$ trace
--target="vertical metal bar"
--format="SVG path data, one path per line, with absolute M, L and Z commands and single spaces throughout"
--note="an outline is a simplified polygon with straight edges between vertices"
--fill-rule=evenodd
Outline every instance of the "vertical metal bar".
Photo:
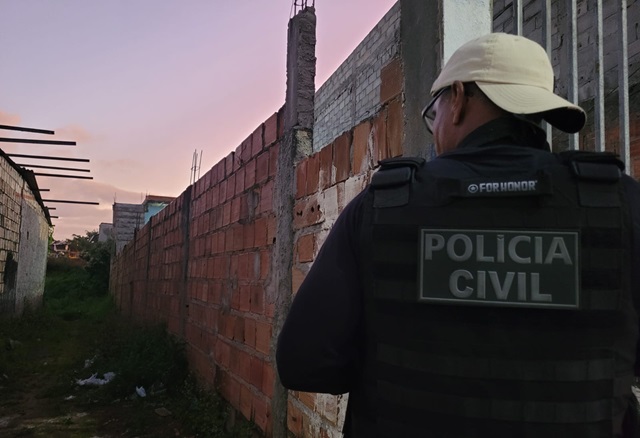
M 630 152 L 629 119 L 629 95 L 628 72 L 628 47 L 627 24 L 627 0 L 621 0 L 620 4 L 619 19 L 619 33 L 620 37 L 619 44 L 620 46 L 618 51 L 619 55 L 618 66 L 619 111 L 620 131 L 620 156 L 625 164 L 627 173 L 632 175 Z
M 576 104 L 578 103 L 578 88 L 577 43 L 577 0 L 570 0 L 569 3 L 568 19 L 569 29 L 569 68 L 570 74 L 568 92 L 568 100 Z M 577 133 L 569 135 L 569 150 L 577 150 L 579 147 L 579 138 Z
M 511 0 L 513 1 L 512 5 L 514 18 L 514 33 L 518 35 L 522 35 L 523 31 L 523 0 Z
M 595 53 L 595 60 L 596 58 L 595 69 L 596 76 L 594 79 L 596 83 L 596 89 L 594 103 L 594 110 L 595 122 L 594 131 L 596 144 L 595 149 L 600 152 L 605 151 L 606 147 L 605 142 L 605 124 L 604 111 L 605 107 L 604 86 L 604 66 L 603 43 L 603 9 L 602 0 L 594 0 L 595 4 L 596 24 Z
M 551 0 L 543 0 L 542 3 L 541 15 L 543 19 L 542 27 L 542 31 L 543 43 L 545 49 L 548 57 L 551 59 L 552 55 L 551 27 Z M 552 149 L 552 129 L 551 124 L 545 123 L 545 128 L 547 141 Z

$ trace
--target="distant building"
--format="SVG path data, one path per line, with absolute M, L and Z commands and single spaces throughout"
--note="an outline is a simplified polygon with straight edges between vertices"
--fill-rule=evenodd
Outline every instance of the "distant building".
M 100 223 L 99 227 L 98 236 L 98 241 L 101 242 L 105 242 L 110 239 L 113 238 L 113 229 L 114 227 L 112 223 Z
M 172 197 L 160 196 L 151 195 L 147 195 L 142 205 L 144 206 L 144 224 L 148 223 L 151 217 L 158 213 L 163 209 L 171 202 L 176 198 Z
M 136 229 L 140 228 L 149 221 L 151 217 L 158 213 L 172 201 L 176 198 L 173 197 L 147 195 L 142 204 L 135 204 L 113 203 L 113 229 L 112 233 L 116 246 L 116 253 L 119 253 L 127 243 L 134 239 Z

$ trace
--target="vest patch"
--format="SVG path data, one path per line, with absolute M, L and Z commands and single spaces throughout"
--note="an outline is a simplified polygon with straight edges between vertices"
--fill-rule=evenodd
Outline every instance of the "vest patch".
M 534 196 L 552 193 L 548 175 L 542 174 L 535 177 L 528 179 L 494 180 L 480 179 L 476 179 L 461 181 L 458 196 L 465 197 L 483 197 L 506 196 Z
M 566 231 L 494 230 L 451 230 L 422 228 L 420 232 L 419 287 L 418 301 L 482 305 L 557 308 L 579 308 L 579 233 Z

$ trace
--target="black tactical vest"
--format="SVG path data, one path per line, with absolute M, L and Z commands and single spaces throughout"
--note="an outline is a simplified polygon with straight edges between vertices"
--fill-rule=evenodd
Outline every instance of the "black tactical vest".
M 496 146 L 456 151 L 429 163 L 405 158 L 386 161 L 373 178 L 366 200 L 362 238 L 366 345 L 361 386 L 351 394 L 347 437 L 618 437 L 632 387 L 638 325 L 630 290 L 630 220 L 621 183 L 621 163 L 610 155 L 579 153 L 557 155 L 522 147 Z

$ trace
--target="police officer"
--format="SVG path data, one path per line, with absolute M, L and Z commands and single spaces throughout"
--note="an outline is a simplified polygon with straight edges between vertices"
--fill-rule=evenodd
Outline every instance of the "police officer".
M 454 53 L 431 88 L 432 99 L 422 113 L 439 157 L 431 161 L 407 158 L 385 160 L 367 188 L 343 210 L 297 293 L 279 338 L 277 353 L 278 372 L 284 386 L 292 390 L 350 395 L 343 433 L 350 437 L 633 437 L 636 405 L 631 389 L 637 369 L 639 279 L 640 243 L 640 185 L 622 172 L 623 166 L 614 155 L 582 152 L 551 153 L 540 121 L 572 134 L 583 128 L 585 111 L 553 93 L 553 70 L 545 51 L 536 43 L 523 37 L 494 33 L 468 42 Z

